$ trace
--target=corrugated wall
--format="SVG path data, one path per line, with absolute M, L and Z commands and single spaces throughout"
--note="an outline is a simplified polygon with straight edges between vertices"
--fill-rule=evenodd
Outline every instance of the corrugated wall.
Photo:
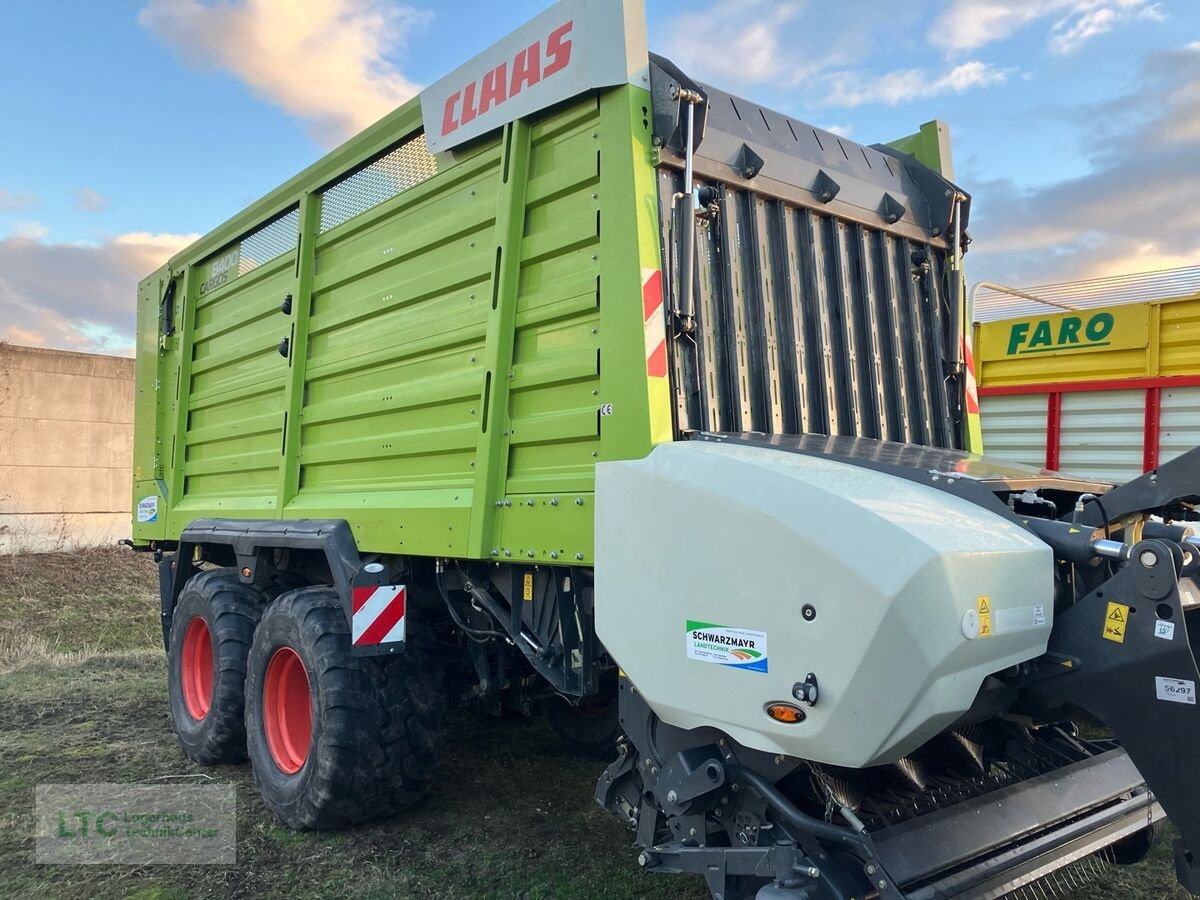
M 1061 424 L 1059 440 L 1059 470 L 1065 473 L 1119 483 L 1124 483 L 1142 474 L 1145 392 L 1138 390 L 1114 390 L 1101 392 L 1076 392 L 1061 394 Z
M 1170 388 L 1161 390 L 1160 435 L 1160 461 L 1165 462 L 1176 457 L 1200 444 L 1200 386 Z
M 1046 449 L 1048 394 L 1037 393 L 1003 396 L 986 396 L 980 399 L 985 451 L 987 455 L 1008 462 L 1040 466 L 1044 464 Z
M 1144 304 L 1089 309 L 1078 312 L 991 322 L 977 328 L 985 453 L 1014 461 L 1054 467 L 1065 473 L 1121 483 L 1200 445 L 1200 297 Z M 1088 341 L 1088 325 L 1097 316 L 1111 316 L 1111 328 Z
M 1189 300 L 1158 304 L 1158 358 L 1156 374 L 1167 376 L 1195 375 L 1200 373 L 1200 296 Z

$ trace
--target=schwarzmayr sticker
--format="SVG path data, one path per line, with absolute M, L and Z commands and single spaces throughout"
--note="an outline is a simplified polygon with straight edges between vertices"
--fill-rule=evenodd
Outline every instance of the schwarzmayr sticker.
M 768 671 L 767 637 L 765 632 L 734 628 L 717 624 L 688 620 L 686 624 L 686 655 L 690 659 L 764 673 Z
M 150 522 L 156 522 L 158 513 L 158 497 L 155 495 L 143 498 L 138 501 L 136 512 L 137 522 L 141 523 Z

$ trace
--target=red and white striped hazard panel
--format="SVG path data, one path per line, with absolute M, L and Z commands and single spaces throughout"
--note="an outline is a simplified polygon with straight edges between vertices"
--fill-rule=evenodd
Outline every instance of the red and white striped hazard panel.
M 661 378 L 667 376 L 667 356 L 665 319 L 663 305 L 663 295 L 662 274 L 660 270 L 643 269 L 643 302 L 646 358 L 648 376 Z
M 352 645 L 362 647 L 404 641 L 405 629 L 406 585 L 386 585 L 382 586 L 354 587 L 352 591 Z
M 967 413 L 973 415 L 978 415 L 980 411 L 975 371 L 975 363 L 971 343 L 964 334 L 961 340 L 966 373 L 966 384 L 965 389 Z

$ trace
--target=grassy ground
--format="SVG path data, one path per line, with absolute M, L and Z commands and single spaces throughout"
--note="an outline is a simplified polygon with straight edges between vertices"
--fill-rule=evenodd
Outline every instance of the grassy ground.
M 508 720 L 499 723 L 457 714 L 434 791 L 425 803 L 390 823 L 333 834 L 298 834 L 278 826 L 260 803 L 246 766 L 203 770 L 185 760 L 175 744 L 167 712 L 154 569 L 147 557 L 102 549 L 81 555 L 0 556 L 0 896 L 165 898 L 283 896 L 292 898 L 479 897 L 514 898 L 707 898 L 698 879 L 648 875 L 636 868 L 627 833 L 590 799 L 601 763 L 568 755 L 542 721 Z M 237 865 L 162 867 L 36 866 L 32 862 L 32 807 L 34 786 L 40 783 L 160 781 L 167 776 L 207 776 L 236 785 L 239 803 Z M 1114 870 L 1107 881 L 1075 895 L 1098 900 L 1181 898 L 1164 845 L 1142 866 Z

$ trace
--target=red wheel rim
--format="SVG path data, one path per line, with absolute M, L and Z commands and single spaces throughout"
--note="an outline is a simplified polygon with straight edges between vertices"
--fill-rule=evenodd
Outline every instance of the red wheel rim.
M 298 654 L 289 647 L 281 647 L 271 657 L 266 670 L 263 693 L 263 714 L 265 735 L 269 751 L 276 765 L 286 774 L 294 774 L 304 766 L 309 754 L 312 729 L 312 714 L 309 682 L 307 672 Z
M 197 721 L 204 719 L 211 707 L 213 687 L 213 652 L 211 634 L 206 621 L 199 616 L 189 622 L 183 638 L 181 667 L 182 690 L 185 706 L 190 716 Z

